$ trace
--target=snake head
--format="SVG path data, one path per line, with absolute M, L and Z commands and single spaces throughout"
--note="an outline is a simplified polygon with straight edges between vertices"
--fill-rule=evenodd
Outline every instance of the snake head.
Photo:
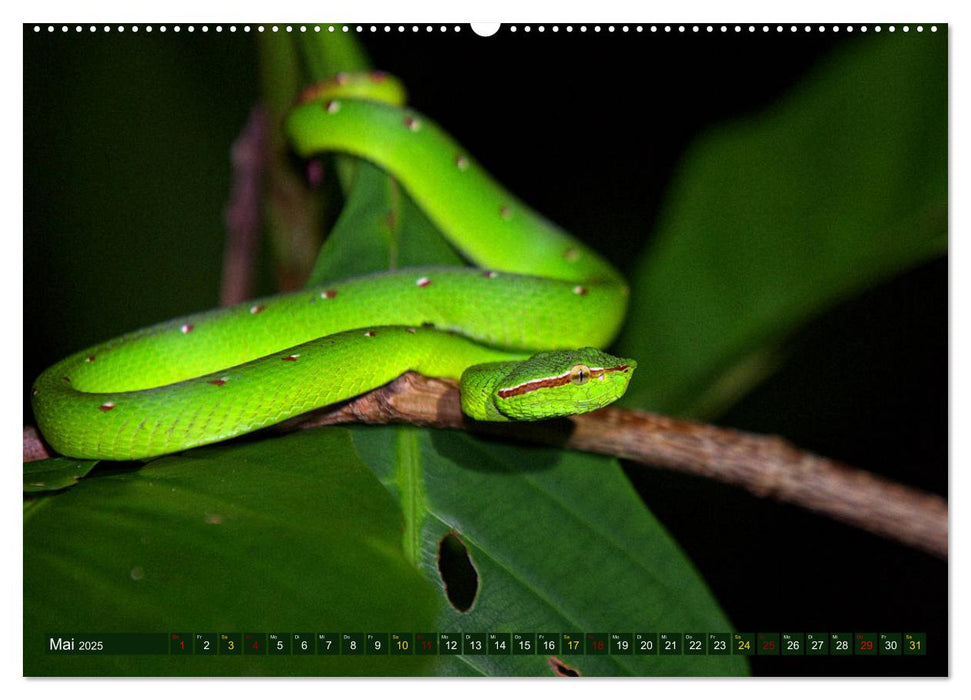
M 492 398 L 500 413 L 513 420 L 536 420 L 580 414 L 599 409 L 620 398 L 625 392 L 636 365 L 634 360 L 615 357 L 594 348 L 584 348 L 577 350 L 541 352 L 518 364 L 500 383 Z

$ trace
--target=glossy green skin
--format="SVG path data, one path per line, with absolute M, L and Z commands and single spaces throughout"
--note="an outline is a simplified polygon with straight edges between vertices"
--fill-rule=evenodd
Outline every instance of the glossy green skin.
M 146 458 L 232 438 L 374 389 L 411 370 L 435 377 L 462 378 L 463 411 L 480 420 L 538 419 L 594 410 L 622 396 L 636 363 L 578 347 L 607 345 L 619 329 L 626 310 L 627 289 L 618 273 L 596 254 L 528 209 L 492 180 L 460 147 L 425 117 L 393 105 L 361 99 L 360 83 L 368 77 L 354 76 L 354 98 L 344 97 L 339 84 L 313 93 L 313 101 L 296 107 L 285 124 L 296 152 L 305 156 L 324 150 L 346 151 L 370 159 L 393 174 L 466 258 L 483 268 L 420 268 L 370 275 L 183 317 L 122 336 L 70 356 L 45 371 L 33 385 L 33 407 L 41 433 L 57 452 L 79 458 L 118 459 Z M 624 368 L 580 385 L 572 384 L 530 391 L 504 403 L 495 397 L 504 386 L 561 374 L 592 358 L 604 366 Z M 541 354 L 530 363 L 521 364 L 538 350 L 558 350 Z

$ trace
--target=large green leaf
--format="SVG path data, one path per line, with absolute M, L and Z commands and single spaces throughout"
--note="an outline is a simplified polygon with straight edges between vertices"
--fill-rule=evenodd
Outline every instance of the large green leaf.
M 435 628 L 443 632 L 728 632 L 732 628 L 701 578 L 661 525 L 645 509 L 614 459 L 554 449 L 503 444 L 462 433 L 401 428 L 356 428 L 351 431 L 359 453 L 402 504 L 406 519 L 405 545 L 428 578 L 439 581 L 440 549 L 444 537 L 461 540 L 475 569 L 476 598 L 466 613 L 446 603 L 444 585 L 439 583 L 443 604 Z M 636 656 L 559 656 L 582 675 L 725 675 L 746 673 L 742 657 Z M 529 656 L 439 656 L 432 672 L 443 675 L 550 675 L 549 654 Z
M 710 415 L 729 404 L 775 367 L 778 344 L 817 314 L 854 293 L 947 250 L 947 44 L 933 39 L 893 40 L 886 38 L 851 42 L 822 62 L 789 96 L 765 112 L 712 131 L 694 144 L 673 184 L 653 242 L 632 279 L 631 313 L 618 351 L 638 359 L 639 367 L 625 400 L 630 405 L 681 414 Z
M 278 675 L 394 675 L 419 673 L 427 662 L 421 657 L 289 656 L 50 656 L 45 649 L 46 633 L 119 632 L 391 632 L 432 628 L 436 607 L 434 591 L 405 557 L 401 545 L 402 516 L 389 495 L 357 456 L 346 430 L 324 429 L 254 442 L 200 449 L 154 461 L 141 469 L 94 473 L 72 489 L 39 499 L 26 514 L 24 537 L 24 675 Z

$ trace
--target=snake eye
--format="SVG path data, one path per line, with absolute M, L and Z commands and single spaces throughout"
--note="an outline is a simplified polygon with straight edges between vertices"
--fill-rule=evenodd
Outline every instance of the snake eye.
M 575 384 L 580 385 L 584 384 L 590 379 L 590 368 L 582 364 L 577 364 L 572 367 L 570 371 L 570 381 Z

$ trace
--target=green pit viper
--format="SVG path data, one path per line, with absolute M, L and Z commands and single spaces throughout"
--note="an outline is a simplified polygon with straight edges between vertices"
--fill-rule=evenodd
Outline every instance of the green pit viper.
M 411 369 L 427 376 L 460 379 L 463 412 L 478 421 L 533 420 L 583 413 L 605 406 L 623 395 L 637 363 L 600 352 L 615 337 L 626 312 L 628 289 L 621 275 L 599 255 L 528 208 L 498 184 L 463 149 L 428 118 L 404 106 L 401 83 L 385 73 L 373 72 L 339 76 L 308 89 L 288 115 L 284 127 L 293 150 L 302 158 L 333 150 L 372 160 L 398 180 L 436 226 L 474 267 L 437 267 L 402 269 L 368 275 L 182 317 L 129 333 L 74 354 L 44 371 L 32 386 L 32 404 L 39 429 L 54 451 L 77 458 L 120 460 L 147 458 L 232 438 L 377 388 Z

